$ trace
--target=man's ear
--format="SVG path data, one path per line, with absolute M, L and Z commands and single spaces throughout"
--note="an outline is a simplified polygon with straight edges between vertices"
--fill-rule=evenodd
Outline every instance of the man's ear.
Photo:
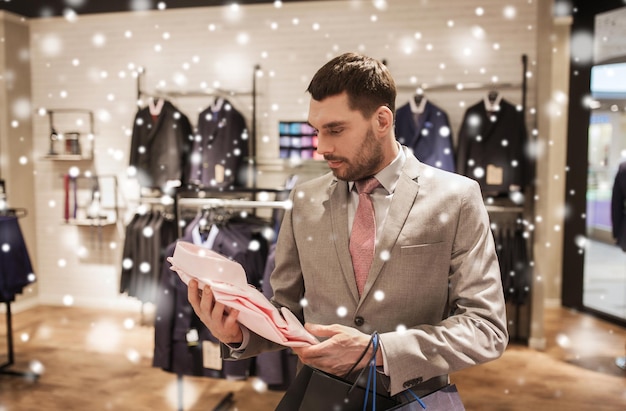
M 381 133 L 388 133 L 389 129 L 393 127 L 393 114 L 391 110 L 386 106 L 380 106 L 376 111 L 374 115 L 374 125 L 376 130 Z

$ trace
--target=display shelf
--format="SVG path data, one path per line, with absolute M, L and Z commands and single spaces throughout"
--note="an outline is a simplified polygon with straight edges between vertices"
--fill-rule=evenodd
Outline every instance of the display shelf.
M 49 138 L 49 150 L 43 158 L 48 160 L 63 161 L 76 161 L 93 160 L 94 156 L 94 116 L 92 111 L 85 109 L 64 108 L 60 109 L 41 109 L 42 115 L 47 114 L 49 122 L 50 133 Z
M 302 121 L 279 121 L 279 130 L 280 158 L 285 159 L 319 160 L 323 158 L 317 152 L 317 134 L 314 128 L 306 122 Z
M 112 226 L 117 224 L 117 220 L 113 220 L 108 216 L 103 216 L 99 218 L 82 218 L 63 220 L 63 223 L 70 225 L 78 226 L 91 227 L 99 227 Z
M 81 175 L 75 176 L 63 175 L 64 185 L 64 202 L 63 224 L 88 227 L 102 227 L 117 224 L 119 218 L 118 189 L 117 177 L 113 175 Z
M 61 161 L 90 161 L 94 159 L 92 154 L 87 155 L 75 154 L 52 154 L 48 153 L 41 158 L 48 160 Z

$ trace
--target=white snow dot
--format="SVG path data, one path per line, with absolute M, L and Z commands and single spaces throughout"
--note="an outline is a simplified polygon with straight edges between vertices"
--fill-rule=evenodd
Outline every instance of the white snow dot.
M 385 294 L 384 291 L 380 290 L 376 290 L 374 294 L 374 299 L 377 301 L 381 301 L 385 298 Z
M 129 349 L 126 354 L 126 358 L 132 363 L 134 364 L 138 364 L 140 362 L 141 356 L 138 351 L 133 349 Z
M 92 38 L 92 44 L 96 47 L 102 47 L 106 42 L 106 38 L 103 34 L 99 33 L 96 33 Z
M 37 375 L 41 375 L 45 370 L 45 368 L 42 363 L 36 360 L 34 360 L 30 362 L 29 367 L 31 371 Z
M 390 258 L 390 252 L 387 250 L 382 250 L 380 254 L 380 259 L 383 261 L 388 261 Z
M 477 127 L 480 125 L 481 121 L 479 116 L 477 115 L 472 115 L 468 117 L 468 124 L 472 127 Z
M 266 383 L 262 380 L 259 378 L 255 378 L 252 382 L 253 389 L 257 392 L 259 393 L 263 393 L 267 391 L 268 387 Z
M 511 6 L 508 6 L 503 9 L 503 13 L 504 17 L 508 19 L 512 19 L 516 17 L 517 11 L 515 7 Z
M 249 242 L 248 250 L 253 251 L 257 251 L 260 249 L 261 245 L 259 241 L 257 240 L 253 240 Z
M 348 311 L 347 312 L 347 308 L 343 306 L 341 306 L 337 308 L 337 315 L 342 318 L 346 316 Z
M 561 333 L 556 336 L 556 341 L 559 346 L 563 348 L 567 348 L 570 347 L 571 343 L 571 342 L 568 336 L 564 334 Z
M 134 319 L 130 318 L 128 318 L 123 321 L 124 328 L 129 330 L 135 327 L 135 323 Z
M 480 178 L 484 177 L 485 173 L 483 168 L 481 167 L 476 167 L 473 172 L 474 177 L 479 178 Z

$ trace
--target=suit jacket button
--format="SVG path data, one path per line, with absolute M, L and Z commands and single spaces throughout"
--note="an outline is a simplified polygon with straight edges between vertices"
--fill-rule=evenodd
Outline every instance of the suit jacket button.
M 360 316 L 357 316 L 354 320 L 355 325 L 360 326 L 362 326 L 365 322 L 364 318 Z

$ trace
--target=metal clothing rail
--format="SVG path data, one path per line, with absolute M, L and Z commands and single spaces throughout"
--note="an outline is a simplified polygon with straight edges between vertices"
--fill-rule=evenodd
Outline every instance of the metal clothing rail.
M 409 90 L 426 92 L 435 91 L 481 91 L 513 89 L 521 89 L 524 85 L 520 83 L 479 83 L 474 82 L 470 83 L 446 83 L 429 85 L 428 83 L 424 83 L 415 85 L 399 85 L 396 87 L 400 90 Z
M 227 96 L 256 96 L 256 91 L 253 82 L 253 87 L 252 91 L 242 91 L 219 88 L 208 88 L 200 90 L 188 90 L 184 91 L 178 90 L 169 90 L 147 91 L 143 89 L 141 79 L 146 73 L 146 68 L 140 68 L 137 72 L 136 82 L 137 96 L 137 102 L 139 103 L 142 97 L 173 98 L 196 97 Z M 254 72 L 255 78 L 260 66 L 256 65 L 254 67 Z
M 266 200 L 268 201 L 258 200 L 232 199 L 212 198 L 181 198 L 177 200 L 179 206 L 192 206 L 201 207 L 224 208 L 277 208 L 290 209 L 292 206 L 292 202 L 288 200 L 280 201 L 282 200 Z

